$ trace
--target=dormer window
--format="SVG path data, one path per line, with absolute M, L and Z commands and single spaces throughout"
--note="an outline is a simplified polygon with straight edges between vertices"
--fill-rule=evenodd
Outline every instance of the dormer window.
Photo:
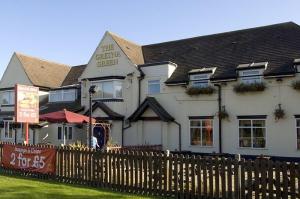
M 49 92 L 49 102 L 58 102 L 71 101 L 75 101 L 77 98 L 77 94 L 76 89 L 63 89 L 59 90 L 54 90 Z
M 190 75 L 190 80 L 192 88 L 193 87 L 206 87 L 210 84 L 209 83 L 210 74 L 193 74 L 195 75 Z
M 242 64 L 238 65 L 237 68 L 241 82 L 245 84 L 257 84 L 262 83 L 262 78 L 264 70 L 268 67 L 267 66 L 268 62 L 258 62 L 260 63 Z
M 241 82 L 247 84 L 261 83 L 262 82 L 262 78 L 261 73 L 263 71 L 257 70 L 248 70 L 244 71 L 241 71 Z
M 200 88 L 204 88 L 209 86 L 209 82 L 211 75 L 215 72 L 216 68 L 215 67 L 211 67 L 209 68 L 194 69 L 190 71 L 189 72 L 190 86 Z

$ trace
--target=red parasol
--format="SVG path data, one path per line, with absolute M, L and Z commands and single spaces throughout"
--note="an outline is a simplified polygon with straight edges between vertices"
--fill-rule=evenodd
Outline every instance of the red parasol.
M 59 111 L 53 112 L 41 115 L 40 115 L 39 119 L 43 121 L 46 121 L 54 123 L 74 123 L 76 124 L 89 123 L 89 117 L 83 115 L 68 111 L 65 109 L 61 111 Z M 92 123 L 95 123 L 95 119 L 92 118 Z

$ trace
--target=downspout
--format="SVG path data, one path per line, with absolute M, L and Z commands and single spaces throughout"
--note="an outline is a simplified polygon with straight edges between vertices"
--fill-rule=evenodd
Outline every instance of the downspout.
M 219 153 L 220 153 L 224 152 L 222 150 L 222 120 L 220 112 L 222 111 L 221 109 L 222 105 L 222 101 L 221 94 L 222 94 L 221 89 L 221 85 L 219 84 L 215 84 L 214 86 L 218 87 L 218 114 L 219 112 L 218 117 L 219 123 L 218 121 L 219 135 Z
M 145 76 L 144 72 L 139 68 L 141 67 L 138 67 L 139 73 L 140 71 L 140 76 L 138 80 L 138 88 L 139 86 L 138 91 L 138 107 L 140 105 L 141 101 L 141 82 L 144 78 Z
M 124 138 L 124 117 L 122 120 L 122 130 L 121 135 L 122 133 L 121 137 L 122 135 L 121 141 L 121 145 L 123 148 Z
M 179 139 L 179 144 L 178 142 L 179 146 L 179 151 L 181 151 L 181 144 L 182 146 L 181 141 L 182 143 L 181 139 L 182 135 L 181 128 L 181 124 L 174 120 L 175 121 L 171 121 L 174 123 L 178 125 Z

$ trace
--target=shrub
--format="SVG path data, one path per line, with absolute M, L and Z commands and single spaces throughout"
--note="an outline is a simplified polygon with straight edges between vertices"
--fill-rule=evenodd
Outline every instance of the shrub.
M 293 86 L 294 89 L 299 90 L 300 90 L 300 80 L 293 82 L 292 86 Z
M 251 92 L 263 91 L 267 88 L 266 87 L 264 83 L 254 83 L 250 84 L 240 83 L 241 84 L 236 84 L 234 87 L 234 91 L 238 93 Z
M 196 95 L 205 94 L 210 95 L 214 93 L 215 92 L 215 88 L 213 86 L 201 87 L 195 87 L 191 86 L 187 88 L 186 93 L 189 95 Z

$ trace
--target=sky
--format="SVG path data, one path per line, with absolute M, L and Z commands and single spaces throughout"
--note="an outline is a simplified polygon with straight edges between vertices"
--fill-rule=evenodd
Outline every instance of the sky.
M 153 0 L 39 0 L 0 0 L 0 77 L 9 63 L 14 51 L 73 66 L 87 63 L 100 41 L 106 30 L 113 32 L 127 39 L 142 45 L 217 33 L 291 21 L 300 24 L 300 0 L 222 0 Z

